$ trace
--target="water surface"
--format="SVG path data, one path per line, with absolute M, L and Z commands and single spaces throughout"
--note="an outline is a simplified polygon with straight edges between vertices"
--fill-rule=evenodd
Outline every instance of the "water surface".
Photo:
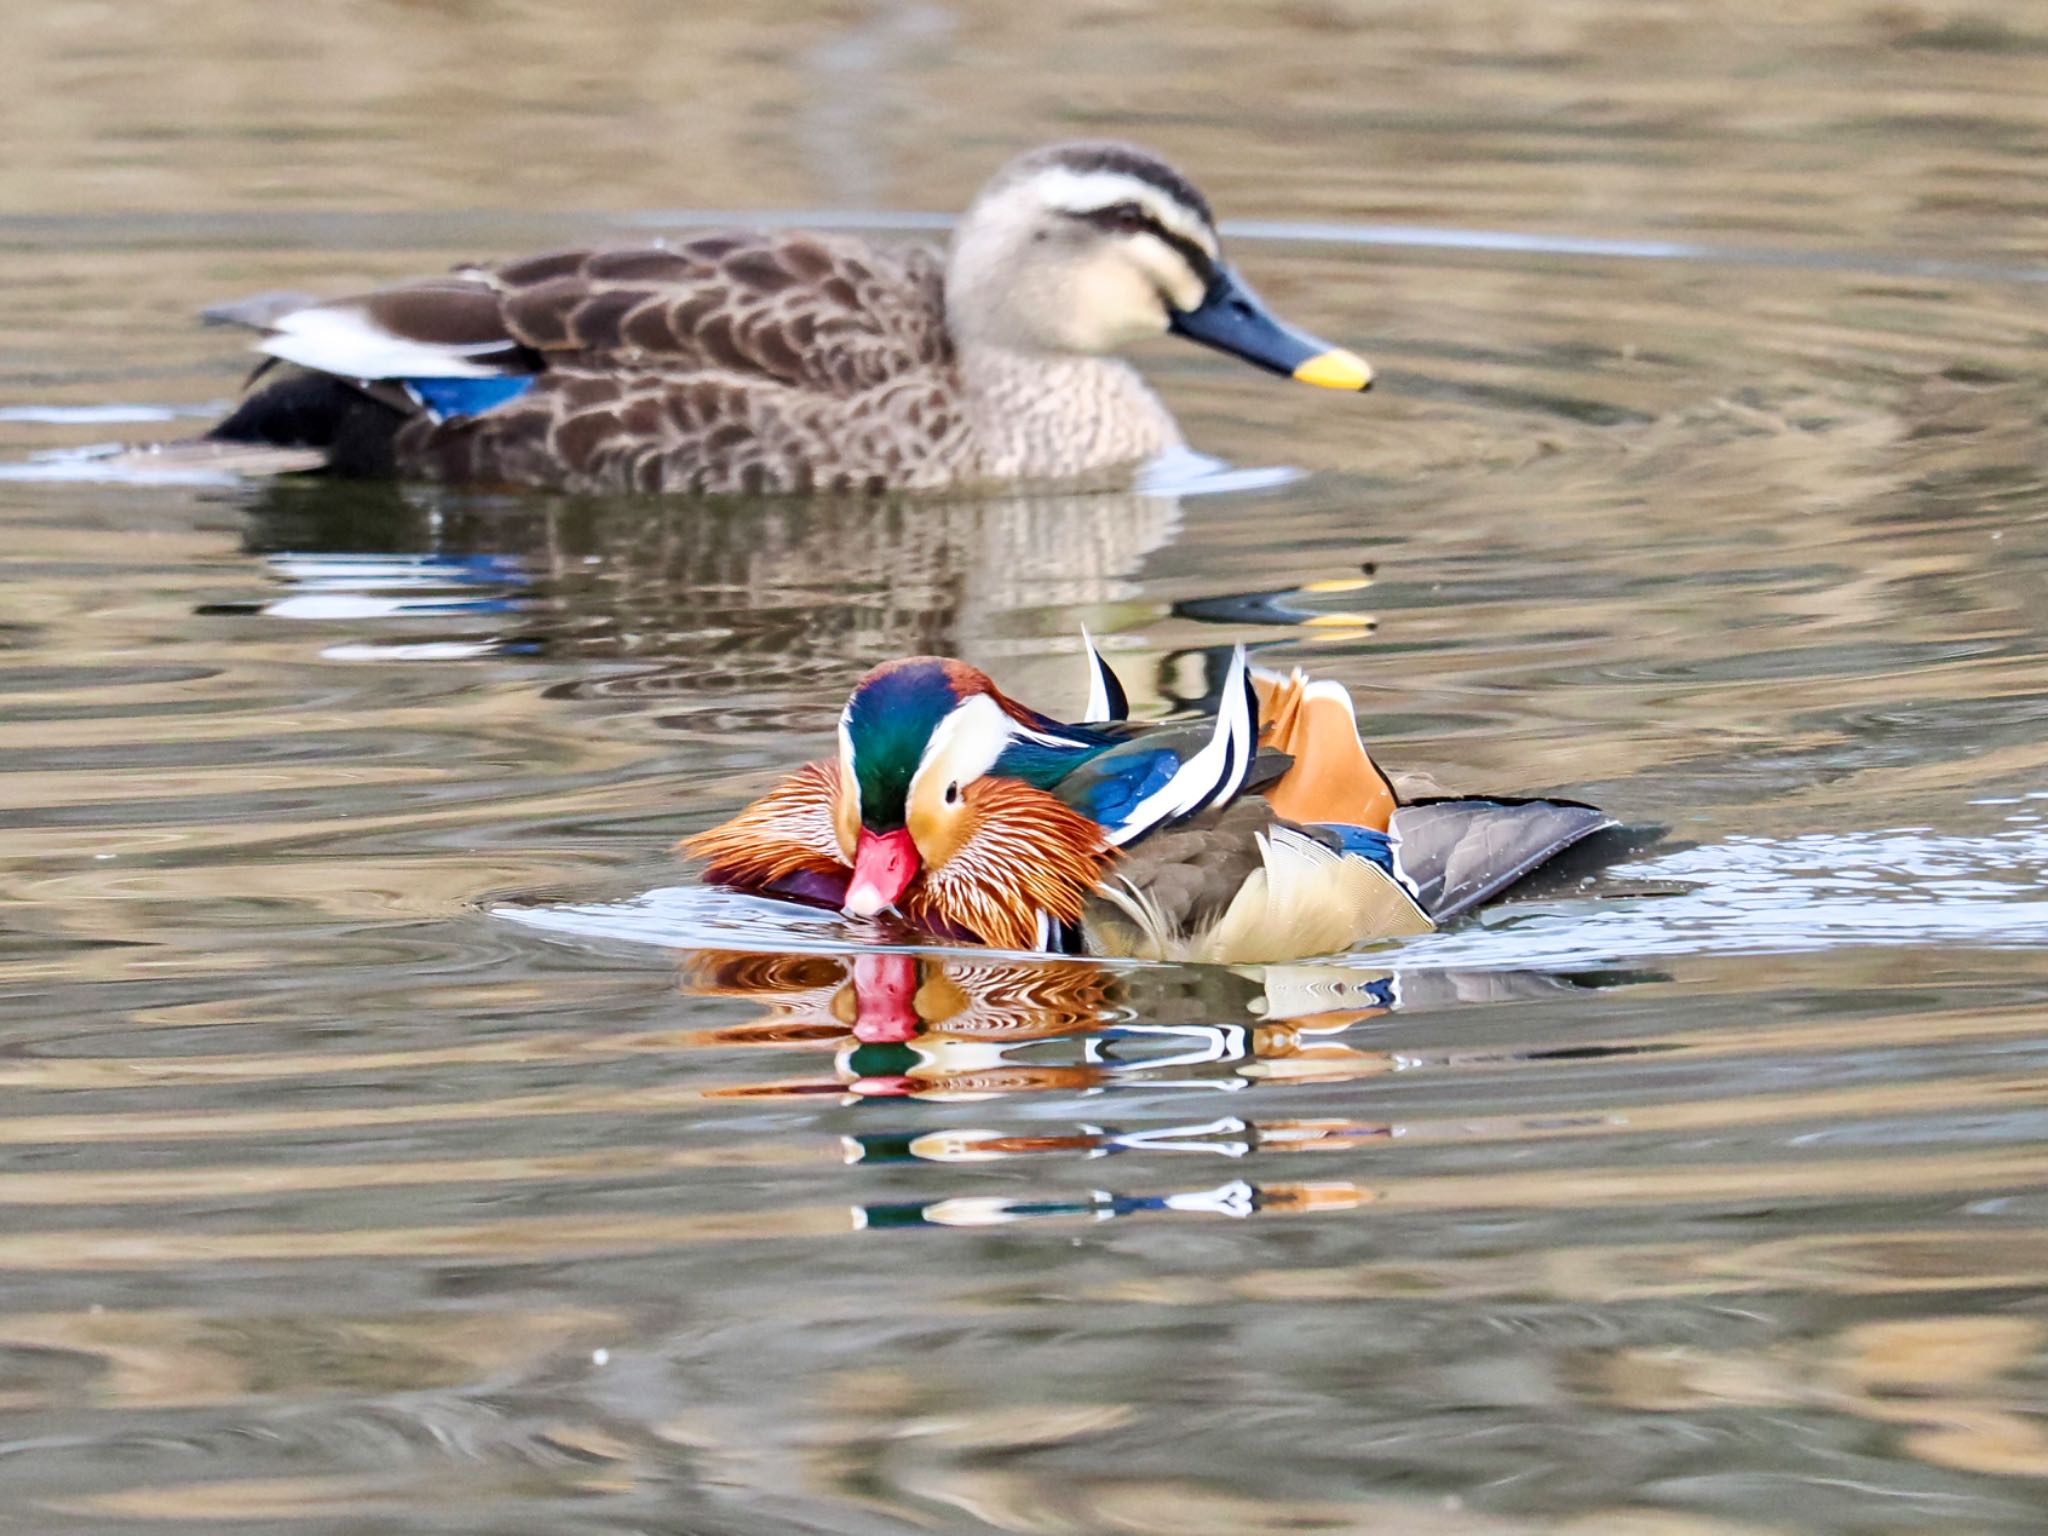
M 691 207 L 806 211 L 903 237 L 1016 145 L 1071 131 L 1130 131 L 1170 148 L 1244 227 L 1239 257 L 1276 304 L 1380 364 L 1384 387 L 1360 401 L 1292 388 L 1164 342 L 1144 359 L 1206 452 L 1307 473 L 1112 496 L 700 508 L 380 488 L 0 480 L 0 1104 L 0 1490 L 38 1531 L 1396 1532 L 1462 1536 L 2039 1531 L 2048 1507 L 2048 1027 L 2048 697 L 2038 22 L 2024 9 L 1729 8 L 1725 20 L 1584 2 L 1480 18 L 1330 3 L 1279 8 L 796 6 L 715 22 L 648 5 L 600 26 L 516 8 L 326 6 L 297 41 L 251 39 L 202 5 L 169 30 L 64 6 L 21 18 L 23 143 L 0 224 L 0 455 L 178 432 L 234 391 L 244 357 L 191 310 L 263 287 L 335 290 L 595 233 L 687 226 Z M 1386 761 L 1460 788 L 1573 794 L 1666 834 L 1602 886 L 1561 885 L 1429 938 L 1314 967 L 1132 968 L 858 949 L 839 920 L 704 895 L 667 849 L 828 744 L 845 689 L 873 661 L 918 649 L 966 655 L 1045 708 L 1077 705 L 1086 622 L 1148 711 L 1203 697 L 1234 642 L 1342 679 Z

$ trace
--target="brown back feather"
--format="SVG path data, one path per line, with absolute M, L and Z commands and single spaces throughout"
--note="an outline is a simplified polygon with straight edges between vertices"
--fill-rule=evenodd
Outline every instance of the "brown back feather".
M 768 494 L 945 483 L 968 451 L 937 257 L 926 249 L 880 250 L 856 241 L 789 233 L 723 232 L 667 248 L 562 252 L 375 295 L 380 319 L 418 335 L 473 330 L 475 293 L 487 292 L 502 334 L 540 356 L 545 368 L 528 394 L 479 418 L 409 422 L 398 442 L 400 461 L 413 471 L 444 480 L 526 483 L 569 490 Z M 462 308 L 460 317 L 412 313 L 437 302 Z

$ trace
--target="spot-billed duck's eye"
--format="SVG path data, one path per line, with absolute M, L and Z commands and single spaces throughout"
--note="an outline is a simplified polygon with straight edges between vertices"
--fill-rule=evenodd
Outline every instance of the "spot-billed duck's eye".
M 1119 233 L 1132 234 L 1148 229 L 1150 221 L 1141 206 L 1134 202 L 1126 201 L 1104 210 L 1100 216 L 1104 222 Z

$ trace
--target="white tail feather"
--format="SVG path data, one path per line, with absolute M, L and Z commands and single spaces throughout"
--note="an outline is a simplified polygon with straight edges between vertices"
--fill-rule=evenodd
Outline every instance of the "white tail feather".
M 500 339 L 459 346 L 445 346 L 404 338 L 386 331 L 361 310 L 343 306 L 318 306 L 281 315 L 272 320 L 276 332 L 255 345 L 257 350 L 301 366 L 347 379 L 382 380 L 405 378 L 485 378 L 501 376 L 506 370 L 480 359 L 487 354 L 506 352 L 511 344 Z

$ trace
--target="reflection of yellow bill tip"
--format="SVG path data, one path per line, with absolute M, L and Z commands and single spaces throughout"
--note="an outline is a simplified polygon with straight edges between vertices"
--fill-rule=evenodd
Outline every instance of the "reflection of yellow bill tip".
M 1325 388 L 1356 391 L 1369 388 L 1373 379 L 1372 369 L 1360 356 L 1343 349 L 1332 349 L 1311 357 L 1297 367 L 1292 376 L 1299 381 Z

